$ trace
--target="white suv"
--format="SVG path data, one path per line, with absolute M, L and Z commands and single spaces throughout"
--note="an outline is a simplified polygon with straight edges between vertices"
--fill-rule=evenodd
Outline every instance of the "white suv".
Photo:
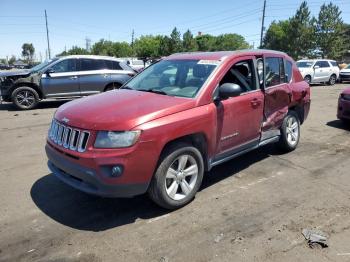
M 326 82 L 330 85 L 334 85 L 339 77 L 340 70 L 336 61 L 323 59 L 321 60 L 300 60 L 296 63 L 305 81 L 309 83 L 319 83 Z

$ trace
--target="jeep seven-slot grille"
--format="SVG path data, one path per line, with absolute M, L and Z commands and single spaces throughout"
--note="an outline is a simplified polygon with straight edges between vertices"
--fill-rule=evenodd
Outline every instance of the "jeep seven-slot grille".
M 49 139 L 56 144 L 65 148 L 69 149 L 73 151 L 84 152 L 86 149 L 88 141 L 90 134 L 88 131 L 78 129 L 63 125 L 63 124 L 57 122 L 57 121 L 53 120 L 49 131 Z

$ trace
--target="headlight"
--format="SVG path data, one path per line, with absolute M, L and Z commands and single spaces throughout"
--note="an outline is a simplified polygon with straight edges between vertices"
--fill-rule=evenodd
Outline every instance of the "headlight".
M 124 131 L 120 132 L 108 131 L 99 131 L 94 145 L 95 148 L 122 148 L 129 147 L 135 144 L 140 135 L 141 131 Z
M 349 100 L 350 102 L 350 94 L 341 94 L 341 98 L 345 100 Z

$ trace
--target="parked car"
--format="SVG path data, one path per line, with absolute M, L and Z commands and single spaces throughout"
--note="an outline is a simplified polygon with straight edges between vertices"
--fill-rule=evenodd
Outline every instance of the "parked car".
M 338 119 L 342 120 L 343 122 L 350 123 L 350 88 L 346 88 L 340 95 L 338 101 L 338 108 L 337 115 Z
M 305 81 L 310 84 L 313 83 L 322 83 L 326 82 L 330 85 L 334 85 L 339 77 L 339 72 L 340 70 L 336 61 L 323 59 L 321 60 L 300 60 L 296 63 Z
M 0 94 L 3 100 L 8 102 L 12 101 L 19 109 L 31 109 L 35 107 L 39 101 L 48 98 L 69 98 L 86 96 L 118 88 L 137 73 L 134 70 L 120 60 L 110 57 L 76 55 L 56 58 L 38 65 L 28 70 L 14 71 L 0 73 Z
M 88 193 L 108 197 L 130 197 L 148 192 L 151 198 L 162 207 L 173 209 L 186 205 L 193 199 L 202 182 L 204 171 L 208 171 L 215 166 L 266 144 L 276 143 L 285 151 L 292 151 L 297 147 L 300 136 L 300 126 L 308 116 L 310 104 L 310 87 L 303 79 L 293 60 L 284 53 L 274 51 L 252 50 L 228 52 L 188 53 L 172 55 L 152 65 L 126 83 L 118 90 L 70 102 L 59 107 L 54 116 L 49 132 L 46 147 L 49 168 L 56 177 L 75 188 Z
M 339 77 L 340 82 L 350 81 L 350 63 L 348 66 L 341 70 L 340 71 L 340 79 Z
M 141 60 L 133 58 L 122 58 L 120 59 L 124 59 L 126 64 L 136 71 L 139 72 L 141 72 L 144 68 L 148 66 L 148 64 L 146 64 Z

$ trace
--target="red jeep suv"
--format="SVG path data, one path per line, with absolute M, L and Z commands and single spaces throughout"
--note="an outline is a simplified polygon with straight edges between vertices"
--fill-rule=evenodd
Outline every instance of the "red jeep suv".
M 172 55 L 152 65 L 129 81 L 120 89 L 66 103 L 59 108 L 55 114 L 49 131 L 46 148 L 49 168 L 59 179 L 73 187 L 85 192 L 106 197 L 130 197 L 148 192 L 151 199 L 161 206 L 170 209 L 180 208 L 192 200 L 201 185 L 204 173 L 217 165 L 249 151 L 270 143 L 277 143 L 284 151 L 292 151 L 297 147 L 300 136 L 300 126 L 308 115 L 310 104 L 310 88 L 303 79 L 293 60 L 284 53 L 265 50 L 245 50 L 228 52 L 185 53 Z

